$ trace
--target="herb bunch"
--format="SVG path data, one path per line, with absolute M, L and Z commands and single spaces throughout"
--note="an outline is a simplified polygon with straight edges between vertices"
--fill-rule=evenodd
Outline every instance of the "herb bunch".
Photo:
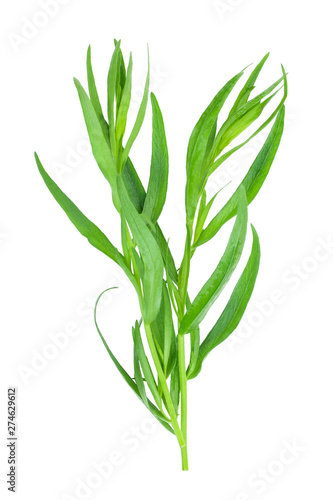
M 95 307 L 95 322 L 97 330 L 109 355 L 126 382 L 156 419 L 177 438 L 181 451 L 183 470 L 188 470 L 187 441 L 187 382 L 197 376 L 207 355 L 236 329 L 244 313 L 252 293 L 258 272 L 260 256 L 259 240 L 255 229 L 251 224 L 252 248 L 249 257 L 225 307 L 211 330 L 202 338 L 199 326 L 231 277 L 242 255 L 248 228 L 248 206 L 258 193 L 269 171 L 277 151 L 283 131 L 287 85 L 286 74 L 282 65 L 282 76 L 256 97 L 249 98 L 269 53 L 255 67 L 237 96 L 225 121 L 217 126 L 219 114 L 230 93 L 243 75 L 244 69 L 228 81 L 210 102 L 192 131 L 187 148 L 185 201 L 186 217 L 186 234 L 184 255 L 179 267 L 175 263 L 168 243 L 158 222 L 166 199 L 169 167 L 167 143 L 162 115 L 156 96 L 150 92 L 152 112 L 152 146 L 150 174 L 147 190 L 142 184 L 129 155 L 143 122 L 149 97 L 149 64 L 142 100 L 132 129 L 125 140 L 127 116 L 131 99 L 132 73 L 132 54 L 126 69 L 119 41 L 115 41 L 115 47 L 110 64 L 107 81 L 107 120 L 104 115 L 96 88 L 91 62 L 91 51 L 89 46 L 87 56 L 88 95 L 77 79 L 74 80 L 81 104 L 93 154 L 98 166 L 111 188 L 113 204 L 120 218 L 122 252 L 118 250 L 104 233 L 80 211 L 48 175 L 35 152 L 38 169 L 48 189 L 78 230 L 95 247 L 119 265 L 129 279 L 137 294 L 141 315 L 132 327 L 133 345 L 133 371 L 130 375 L 118 361 L 99 328 L 96 317 L 98 302 L 105 291 L 98 297 Z M 239 186 L 222 208 L 207 222 L 211 208 L 219 193 L 207 201 L 206 184 L 213 171 L 272 122 L 271 129 L 262 147 Z M 212 239 L 231 218 L 235 219 L 227 245 L 215 269 L 194 299 L 189 298 L 188 287 L 191 260 L 197 248 Z M 271 114 L 243 141 L 235 145 L 235 139 L 258 119 L 267 105 L 281 89 L 283 95 Z M 190 335 L 189 363 L 186 362 L 185 338 Z M 145 350 L 143 338 L 144 333 L 149 351 Z

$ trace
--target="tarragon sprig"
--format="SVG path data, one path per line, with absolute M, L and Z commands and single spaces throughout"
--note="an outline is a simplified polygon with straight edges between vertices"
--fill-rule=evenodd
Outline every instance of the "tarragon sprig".
M 283 132 L 287 83 L 286 74 L 282 65 L 282 76 L 255 97 L 250 98 L 257 79 L 267 59 L 268 53 L 256 66 L 239 92 L 225 121 L 218 125 L 218 119 L 222 108 L 244 73 L 244 69 L 228 81 L 216 95 L 205 110 L 192 131 L 187 148 L 185 201 L 186 217 L 186 233 L 184 254 L 178 269 L 175 263 L 169 245 L 158 223 L 167 195 L 169 167 L 168 151 L 163 118 L 156 96 L 150 92 L 152 115 L 152 146 L 149 182 L 145 189 L 129 155 L 142 126 L 149 98 L 149 63 L 142 100 L 132 129 L 125 140 L 128 112 L 130 107 L 133 63 L 131 53 L 126 69 L 119 41 L 115 41 L 115 47 L 110 64 L 107 81 L 107 119 L 104 114 L 97 91 L 92 68 L 90 46 L 87 55 L 88 94 L 78 80 L 74 78 L 95 160 L 111 189 L 113 202 L 120 219 L 121 231 L 121 251 L 114 246 L 106 235 L 76 207 L 49 176 L 35 153 L 38 169 L 48 189 L 78 230 L 95 247 L 119 265 L 132 284 L 137 294 L 141 315 L 132 327 L 133 349 L 133 370 L 131 374 L 120 364 L 102 333 L 97 322 L 97 305 L 106 290 L 97 297 L 94 317 L 97 330 L 108 353 L 121 375 L 146 407 L 160 423 L 176 437 L 181 450 L 183 471 L 188 469 L 187 443 L 187 382 L 197 376 L 207 355 L 236 329 L 244 313 L 251 296 L 259 269 L 260 253 L 259 239 L 255 229 L 251 224 L 252 247 L 249 257 L 224 309 L 213 327 L 201 340 L 200 325 L 232 276 L 242 256 L 248 229 L 248 207 L 259 191 L 269 171 L 276 154 Z M 213 172 L 234 153 L 246 144 L 272 122 L 271 129 L 261 149 L 234 193 L 208 222 L 211 208 L 218 198 L 218 192 L 207 202 L 206 185 Z M 231 218 L 235 219 L 227 245 L 213 272 L 192 301 L 189 296 L 188 285 L 192 259 L 197 248 L 212 239 Z M 235 144 L 235 140 L 261 117 L 262 113 L 281 89 L 282 95 L 278 103 L 264 121 L 242 142 Z M 190 360 L 186 365 L 185 335 L 190 335 Z M 142 334 L 145 334 L 149 352 L 145 351 Z

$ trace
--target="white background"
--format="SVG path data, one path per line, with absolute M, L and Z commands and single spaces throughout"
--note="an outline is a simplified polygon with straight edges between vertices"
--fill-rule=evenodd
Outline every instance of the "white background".
M 135 1 L 62 1 L 51 15 L 45 15 L 40 1 L 8 2 L 1 16 L 2 45 L 0 234 L 1 290 L 1 443 L 1 489 L 7 496 L 6 403 L 7 386 L 18 387 L 18 499 L 74 499 L 185 498 L 223 500 L 332 498 L 332 374 L 332 283 L 333 261 L 331 126 L 331 19 L 328 1 L 203 0 Z M 126 62 L 131 49 L 134 57 L 134 97 L 130 124 L 135 116 L 147 66 L 146 43 L 150 48 L 152 87 L 162 108 L 170 153 L 170 193 L 160 222 L 179 263 L 184 240 L 183 204 L 187 139 L 196 121 L 218 89 L 246 65 L 258 62 L 267 51 L 272 52 L 258 81 L 260 91 L 280 76 L 280 61 L 288 72 L 287 122 L 280 149 L 263 189 L 248 211 L 260 235 L 262 251 L 260 274 L 241 329 L 209 356 L 199 377 L 189 383 L 189 473 L 181 473 L 177 441 L 155 423 L 118 374 L 101 343 L 91 320 L 92 305 L 99 292 L 111 285 L 120 287 L 108 296 L 100 313 L 100 322 L 109 341 L 127 367 L 132 364 L 131 326 L 138 313 L 134 294 L 116 266 L 81 237 L 49 194 L 36 169 L 32 151 L 37 150 L 46 169 L 85 214 L 101 227 L 115 244 L 119 244 L 119 227 L 106 184 L 87 148 L 83 119 L 72 77 L 77 76 L 86 87 L 85 55 L 89 42 L 92 46 L 93 65 L 101 98 L 105 104 L 107 72 L 114 38 L 121 38 Z M 193 263 L 192 295 L 199 289 L 220 257 L 231 228 L 230 222 L 214 241 L 198 251 Z M 218 189 L 230 179 L 233 183 L 219 196 L 219 206 L 237 186 L 258 149 L 258 140 L 233 159 L 239 175 L 229 175 L 227 163 L 210 187 Z M 150 170 L 150 109 L 131 157 L 145 182 Z M 96 463 L 115 461 L 106 479 L 96 475 Z M 204 325 L 207 330 L 227 299 L 229 287 Z M 60 333 L 67 345 L 57 349 L 51 336 Z M 273 304 L 272 295 L 279 298 L 279 304 Z

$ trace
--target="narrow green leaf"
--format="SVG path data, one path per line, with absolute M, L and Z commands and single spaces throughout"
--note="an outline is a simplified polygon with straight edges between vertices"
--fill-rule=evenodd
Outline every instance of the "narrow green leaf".
M 138 213 L 141 213 L 143 209 L 146 193 L 138 175 L 130 159 L 128 158 L 122 173 L 122 177 L 127 191 L 132 202 Z M 177 284 L 177 272 L 174 260 L 166 240 L 161 229 L 157 223 L 155 223 L 152 233 L 160 249 L 163 258 L 164 264 L 172 280 Z
M 112 244 L 102 231 L 83 214 L 76 206 L 62 191 L 51 178 L 47 173 L 41 163 L 36 152 L 35 157 L 38 169 L 44 181 L 50 192 L 74 225 L 83 236 L 87 238 L 90 244 L 109 257 L 124 268 L 126 266 L 124 258 L 116 248 Z
M 206 205 L 206 194 L 204 190 L 204 192 L 201 201 L 198 213 L 198 215 L 195 232 L 193 243 L 194 247 L 201 234 L 203 227 L 208 216 L 210 210 L 215 200 L 218 195 L 229 183 L 228 183 L 219 190 L 214 195 Z
M 120 40 L 116 45 L 111 59 L 110 66 L 108 74 L 107 83 L 108 105 L 109 136 L 110 137 L 111 149 L 114 155 L 116 154 L 116 148 L 115 125 L 115 115 L 114 108 L 116 93 L 116 87 L 118 68 L 118 61 L 120 50 Z
M 194 243 L 196 242 L 201 233 L 205 220 L 206 199 L 206 197 L 207 199 L 206 190 L 204 189 L 200 199 L 200 201 L 197 218 L 195 230 L 194 235 Z
M 253 291 L 259 268 L 260 258 L 260 246 L 258 236 L 253 226 L 251 226 L 253 237 L 253 241 L 251 253 L 246 266 L 234 289 L 230 298 L 226 306 L 221 315 L 212 329 L 208 334 L 200 346 L 197 362 L 195 368 L 189 376 L 189 378 L 193 378 L 197 376 L 201 369 L 203 361 L 212 349 L 224 341 L 237 327 L 245 311 Z
M 170 375 L 173 371 L 175 367 L 177 360 L 177 338 L 175 334 L 174 336 L 174 329 L 173 331 L 171 349 L 166 371 L 166 379 L 168 379 Z
M 138 213 L 142 212 L 146 195 L 145 190 L 137 173 L 129 157 L 128 157 L 125 165 L 121 175 L 127 191 L 132 202 L 134 206 Z
M 156 241 L 162 255 L 164 264 L 166 269 L 174 283 L 177 283 L 177 271 L 175 263 L 171 252 L 169 246 L 159 225 L 156 222 L 155 227 L 155 231 L 153 235 Z
M 206 149 L 205 157 L 207 157 L 213 146 L 215 139 L 217 127 L 217 117 L 216 119 L 211 130 L 210 134 L 208 138 Z
M 121 240 L 123 252 L 126 264 L 129 269 L 131 264 L 130 250 L 132 246 L 129 242 L 130 236 L 129 238 L 129 233 L 126 221 L 123 215 L 121 213 Z
M 147 398 L 147 406 L 141 397 L 139 390 L 136 384 L 127 372 L 122 366 L 112 352 L 109 347 L 103 335 L 102 334 L 97 322 L 97 307 L 100 300 L 103 294 L 115 287 L 113 287 L 105 290 L 99 295 L 96 301 L 94 309 L 94 320 L 97 331 L 109 355 L 119 372 L 127 383 L 138 397 L 145 405 L 157 420 L 170 432 L 174 434 L 173 428 L 169 425 L 170 419 L 163 413 Z
M 163 281 L 162 286 L 162 296 L 160 308 L 158 313 L 155 319 L 151 324 L 151 328 L 153 335 L 154 339 L 157 343 L 162 354 L 162 361 L 165 368 L 167 364 L 170 352 L 171 338 L 173 327 L 171 309 L 170 301 L 168 292 L 165 281 Z
M 158 342 L 163 354 L 163 364 L 164 372 L 166 375 L 167 372 L 169 361 L 172 346 L 175 340 L 175 332 L 173 322 L 171 305 L 167 287 L 165 282 L 163 282 L 161 307 L 159 313 L 155 319 L 151 326 L 154 336 L 156 331 L 157 335 L 156 339 Z
M 266 120 L 263 124 L 259 126 L 257 130 L 249 137 L 244 141 L 231 149 L 224 154 L 219 157 L 213 164 L 209 170 L 209 176 L 227 159 L 235 152 L 237 151 L 245 145 L 251 140 L 267 126 L 275 117 L 281 110 L 287 97 L 288 93 L 288 87 L 286 75 L 285 71 L 283 66 L 281 65 L 283 76 L 284 86 L 283 84 L 284 91 L 283 96 L 280 102 L 270 116 Z
M 134 328 L 132 329 L 133 339 L 135 350 L 139 360 L 145 380 L 151 392 L 158 407 L 162 410 L 162 403 L 161 399 L 155 379 L 150 365 L 147 357 L 145 353 L 139 326 L 137 321 Z
M 112 287 L 103 291 L 98 297 L 95 304 L 94 311 L 94 320 L 96 328 L 103 343 L 107 351 L 118 370 L 121 374 L 127 383 L 140 398 L 139 392 L 135 383 L 126 370 L 122 366 L 112 352 L 109 347 L 103 335 L 102 334 L 97 322 L 97 307 L 100 300 L 103 294 L 112 289 L 117 287 Z
M 166 372 L 168 366 L 172 345 L 175 339 L 175 334 L 173 322 L 171 305 L 166 286 L 163 290 L 165 306 L 165 312 L 164 335 L 164 361 L 166 368 Z
M 249 97 L 251 93 L 255 87 L 255 83 L 259 75 L 264 64 L 269 56 L 269 53 L 267 53 L 253 70 L 245 84 L 239 94 L 229 114 L 229 116 L 236 112 L 238 108 L 239 108 L 247 102 Z
M 133 349 L 133 356 L 134 372 L 134 376 L 140 396 L 142 400 L 146 407 L 148 404 L 148 400 L 145 388 L 144 380 L 142 374 L 138 355 L 134 344 Z M 132 329 L 132 333 L 133 331 L 135 329 Z
M 160 356 L 160 360 L 163 367 L 164 365 L 163 347 L 164 341 L 164 307 L 163 292 L 162 294 L 162 298 L 159 311 L 153 322 L 151 324 L 151 329 L 155 344 L 157 349 Z
M 108 144 L 109 142 L 109 129 L 108 124 L 104 117 L 98 94 L 96 87 L 95 80 L 92 67 L 91 56 L 91 48 L 89 44 L 87 55 L 87 61 L 86 59 L 88 87 L 90 99 L 101 127 L 105 139 Z
M 169 271 L 169 260 L 167 255 L 165 262 L 164 260 L 164 262 L 166 274 L 166 280 L 170 299 L 173 309 L 176 314 L 178 319 L 179 319 L 178 305 L 175 304 L 180 302 L 176 300 L 176 299 L 175 295 L 178 294 L 178 291 Z M 169 242 L 167 242 L 167 246 L 169 247 Z M 175 270 L 176 274 L 178 272 Z
M 190 377 L 191 379 L 191 373 L 193 372 L 198 360 L 200 343 L 200 330 L 198 326 L 197 328 L 196 328 L 190 332 L 191 347 L 190 360 L 189 365 L 186 372 L 188 380 Z
M 143 210 L 153 222 L 156 222 L 160 215 L 164 205 L 166 197 L 168 181 L 168 173 L 169 167 L 168 152 L 164 126 L 162 114 L 155 95 L 151 92 L 152 118 L 152 151 L 150 172 L 150 176 Z
M 208 241 L 215 236 L 215 235 L 224 224 L 236 214 L 238 190 L 242 187 L 246 189 L 247 201 L 249 205 L 251 203 L 259 191 L 263 183 L 267 176 L 278 149 L 283 131 L 285 110 L 284 105 L 277 116 L 270 132 L 264 144 L 238 188 L 225 205 L 211 221 L 203 231 L 199 239 L 196 243 L 196 247 Z
M 171 372 L 170 389 L 170 394 L 171 398 L 176 414 L 178 414 L 179 403 L 180 399 L 180 386 L 179 373 L 178 360 L 177 358 L 173 371 Z
M 241 256 L 245 241 L 247 225 L 247 205 L 245 189 L 241 188 L 238 193 L 238 202 L 237 217 L 231 234 L 225 251 L 216 268 L 193 301 L 182 320 L 180 325 L 179 334 L 185 334 L 196 328 L 206 315 L 212 305 L 218 297 L 230 278 L 238 263 Z
M 114 41 L 115 49 L 119 43 L 118 67 L 116 73 L 115 91 L 116 95 L 116 107 L 118 111 L 122 94 L 126 79 L 126 72 L 123 55 L 120 46 L 120 40 L 118 41 L 115 39 Z
M 155 232 L 155 226 L 153 222 L 151 220 L 146 213 L 142 212 L 140 215 L 140 216 L 150 230 L 153 235 Z
M 160 307 L 162 291 L 163 267 L 163 260 L 158 246 L 154 237 L 138 213 L 130 200 L 122 179 L 118 176 L 117 181 L 118 191 L 122 209 L 135 241 L 138 246 L 144 265 L 143 289 L 144 295 L 144 307 L 143 314 L 145 322 L 150 324 L 155 318 Z
M 179 271 L 178 276 L 178 288 L 180 296 L 180 303 L 182 306 L 179 311 L 181 319 L 183 317 L 184 309 L 185 305 L 186 293 L 188 286 L 189 272 L 190 268 L 191 250 L 191 246 L 192 232 L 188 223 L 186 226 L 186 238 L 185 245 L 184 254 Z
M 116 173 L 116 168 L 112 157 L 110 148 L 106 140 L 98 118 L 94 108 L 89 98 L 84 89 L 78 80 L 74 77 L 74 82 L 77 89 L 86 125 L 92 149 L 93 154 L 101 171 L 110 184 L 114 189 Z
M 254 121 L 258 119 L 264 109 L 278 91 L 277 91 L 265 100 L 261 102 L 261 95 L 246 103 L 240 108 L 229 118 L 226 121 L 222 126 L 216 138 L 216 145 L 213 154 L 214 159 L 237 137 L 251 125 Z
M 149 52 L 148 55 L 148 68 L 146 80 L 142 100 L 138 112 L 133 128 L 128 139 L 125 147 L 122 153 L 121 162 L 121 171 L 126 162 L 131 148 L 141 128 L 144 118 L 147 106 L 149 91 L 149 80 L 150 76 L 149 61 Z
M 187 151 L 186 168 L 187 179 L 185 196 L 186 212 L 188 221 L 193 221 L 199 197 L 200 189 L 203 178 L 203 164 L 207 151 L 207 145 L 211 142 L 212 132 L 216 126 L 216 121 L 219 114 L 224 103 L 237 82 L 244 73 L 242 70 L 226 84 L 217 94 L 206 109 L 195 126 L 190 137 Z
M 128 111 L 129 109 L 131 97 L 132 79 L 132 68 L 133 64 L 132 57 L 132 53 L 130 56 L 127 70 L 127 74 L 125 84 L 122 92 L 121 99 L 117 113 L 115 130 L 116 140 L 119 141 L 123 136 L 125 131 Z
M 134 247 L 131 247 L 130 252 L 132 256 L 132 259 L 134 271 L 134 275 L 139 277 L 138 278 L 144 279 L 144 276 L 145 272 L 143 263 L 142 259 Z

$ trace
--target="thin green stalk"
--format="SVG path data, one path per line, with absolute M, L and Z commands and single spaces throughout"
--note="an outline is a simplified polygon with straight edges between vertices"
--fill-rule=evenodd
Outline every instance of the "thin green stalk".
M 182 318 L 184 316 L 188 284 L 189 275 L 190 267 L 191 251 L 191 247 L 193 227 L 193 221 L 192 221 L 186 225 L 186 238 L 183 259 L 180 267 L 179 274 L 178 285 L 181 303 L 179 313 L 179 322 Z
M 187 383 L 185 355 L 185 342 L 184 335 L 178 334 L 178 360 L 180 387 L 181 409 L 181 429 L 185 442 L 185 446 L 181 449 L 182 459 L 182 470 L 188 470 L 187 439 Z M 191 247 L 193 228 L 193 222 L 187 224 L 187 232 L 183 259 L 179 274 L 179 289 L 181 300 L 179 315 L 179 325 L 185 313 L 185 308 L 187 293 L 190 268 L 191 251 Z
M 172 401 L 169 390 L 163 370 L 158 355 L 155 345 L 150 325 L 146 323 L 144 325 L 146 333 L 148 343 L 150 350 L 157 372 L 158 376 L 165 398 L 166 406 L 171 419 L 172 424 L 179 444 L 182 449 L 186 444 L 178 422 L 177 417 Z
M 187 380 L 186 376 L 185 355 L 185 348 L 184 335 L 178 335 L 178 348 L 179 370 L 180 382 L 181 404 L 181 430 L 185 443 L 185 447 L 181 448 L 182 460 L 182 470 L 188 470 L 187 440 Z

